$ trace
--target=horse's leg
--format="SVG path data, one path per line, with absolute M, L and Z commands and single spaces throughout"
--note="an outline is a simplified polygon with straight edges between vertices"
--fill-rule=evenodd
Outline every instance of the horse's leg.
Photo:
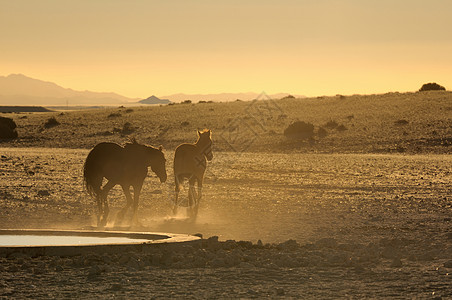
M 98 209 L 97 216 L 97 226 L 100 227 L 101 225 L 101 218 L 103 214 L 103 210 L 102 199 L 101 190 L 99 190 L 99 191 L 96 195 L 97 211 Z
M 176 215 L 177 213 L 178 203 L 179 199 L 178 201 L 180 190 L 180 185 L 182 180 L 179 179 L 178 175 L 175 175 L 175 200 L 174 205 L 172 211 L 173 209 L 173 214 Z
M 143 183 L 143 181 L 139 183 L 135 183 L 137 184 L 133 185 L 134 193 L 134 197 L 132 209 L 133 209 L 132 219 L 132 224 L 138 225 L 137 213 L 139 201 L 139 198 L 141 191 Z
M 202 195 L 202 191 L 203 179 L 201 176 L 201 178 L 197 178 L 198 188 L 198 192 L 196 204 L 194 208 L 194 216 L 196 219 L 196 217 L 198 213 L 199 206 Z
M 130 186 L 128 185 L 121 185 L 126 198 L 126 206 L 121 209 L 117 215 L 115 222 L 115 226 L 117 225 L 121 225 L 123 219 L 125 214 L 130 206 L 133 204 L 133 200 L 130 191 Z
M 100 222 L 100 226 L 105 226 L 107 222 L 107 218 L 109 213 L 109 207 L 108 203 L 107 196 L 109 192 L 116 184 L 109 180 L 101 190 L 100 197 L 100 204 L 103 209 L 103 214 L 102 218 Z
M 194 214 L 194 207 L 198 206 L 197 205 L 197 197 L 194 185 L 197 180 L 197 178 L 193 175 L 192 175 L 189 180 L 189 189 L 188 193 L 189 201 L 188 206 L 189 204 L 189 212 L 191 218 Z

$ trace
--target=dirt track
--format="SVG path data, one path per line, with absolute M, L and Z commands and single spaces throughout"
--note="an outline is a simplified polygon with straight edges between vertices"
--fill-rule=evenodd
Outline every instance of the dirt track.
M 19 297 L 152 297 L 252 298 L 297 297 L 335 298 L 340 297 L 418 298 L 452 297 L 451 267 L 452 253 L 452 202 L 450 197 L 452 161 L 451 156 L 365 155 L 342 154 L 332 155 L 228 153 L 219 151 L 210 165 L 199 219 L 194 224 L 181 218 L 169 218 L 169 200 L 172 196 L 172 185 L 160 186 L 154 174 L 146 180 L 140 208 L 141 230 L 192 233 L 202 233 L 204 237 L 219 236 L 221 243 L 212 238 L 199 247 L 182 248 L 172 254 L 164 250 L 149 254 L 138 253 L 64 258 L 40 257 L 15 257 L 1 258 L 0 296 Z M 43 149 L 5 149 L 1 150 L 0 215 L 0 228 L 81 228 L 92 225 L 94 205 L 84 192 L 81 182 L 81 169 L 87 150 Z M 112 195 L 113 213 L 125 203 L 118 187 Z M 249 240 L 255 244 L 224 242 L 230 240 Z M 167 173 L 171 179 L 171 165 Z M 290 239 L 298 242 L 284 242 Z

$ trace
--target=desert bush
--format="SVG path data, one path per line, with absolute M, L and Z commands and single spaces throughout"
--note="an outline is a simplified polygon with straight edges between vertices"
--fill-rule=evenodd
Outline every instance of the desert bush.
M 439 90 L 446 90 L 445 87 L 442 86 L 436 83 L 425 83 L 427 84 L 423 84 L 421 88 L 419 89 L 420 93 L 422 91 Z
M 135 128 L 133 127 L 131 123 L 127 122 L 126 123 L 125 122 L 121 131 L 121 134 L 126 135 L 130 134 L 134 132 L 135 132 Z
M 336 127 L 337 132 L 338 131 L 343 131 L 347 130 L 347 127 L 342 124 Z
M 181 103 L 184 104 L 190 104 L 193 102 L 190 100 L 185 100 Z
M 207 101 L 201 100 L 197 102 L 200 104 L 207 103 Z
M 118 112 L 114 112 L 116 113 L 110 113 L 108 116 L 108 118 L 112 118 L 121 117 L 121 114 Z
M 50 128 L 60 125 L 60 122 L 57 121 L 55 117 L 52 117 L 48 119 L 44 124 L 44 128 Z
M 0 117 L 0 139 L 10 139 L 17 138 L 18 134 L 16 130 L 16 123 L 12 120 L 14 119 L 4 117 Z
M 396 124 L 394 125 L 400 126 L 407 125 L 409 122 L 407 120 L 403 119 L 399 120 L 398 120 L 394 122 Z
M 130 108 L 128 109 L 127 110 L 126 108 L 125 113 L 132 113 L 134 110 Z
M 319 127 L 317 131 L 317 135 L 319 138 L 323 138 L 327 136 L 328 134 L 327 130 L 322 127 Z
M 181 126 L 185 126 L 184 127 L 189 125 L 189 122 L 187 121 L 183 121 L 182 123 L 181 121 Z
M 338 126 L 340 125 L 335 121 L 331 120 L 329 121 L 325 124 L 325 126 L 326 128 L 333 129 L 337 127 Z
M 290 139 L 300 139 L 300 140 L 312 138 L 314 135 L 314 125 L 310 123 L 308 123 L 301 121 L 296 121 L 289 125 L 284 131 L 284 136 L 285 136 Z

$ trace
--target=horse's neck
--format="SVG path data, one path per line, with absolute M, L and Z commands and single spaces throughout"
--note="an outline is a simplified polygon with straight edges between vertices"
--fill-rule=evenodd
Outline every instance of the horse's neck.
M 206 145 L 201 143 L 199 143 L 199 139 L 194 145 L 196 148 L 198 153 L 200 154 L 204 154 L 204 153 L 206 149 Z

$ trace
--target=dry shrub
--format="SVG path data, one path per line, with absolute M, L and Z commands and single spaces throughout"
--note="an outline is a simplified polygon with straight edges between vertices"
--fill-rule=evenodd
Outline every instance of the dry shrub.
M 123 125 L 122 131 L 121 129 L 121 134 L 126 135 L 130 134 L 134 132 L 135 132 L 136 129 L 133 127 L 131 123 L 127 122 Z
M 319 138 L 323 138 L 327 136 L 328 134 L 327 130 L 322 127 L 319 127 L 317 131 L 317 135 Z
M 407 125 L 409 122 L 407 120 L 403 119 L 399 120 L 398 120 L 394 122 L 396 126 L 400 126 Z
M 108 115 L 108 118 L 112 118 L 121 117 L 121 114 L 118 112 L 114 112 L 116 113 L 112 113 Z
M 46 129 L 54 127 L 60 125 L 60 122 L 57 121 L 55 117 L 52 117 L 48 119 L 44 124 L 44 128 L 46 128 Z
M 436 83 L 425 83 L 427 84 L 423 84 L 422 86 L 419 90 L 420 92 L 424 91 L 439 90 L 446 90 L 445 87 L 442 86 Z
M 183 104 L 190 104 L 193 102 L 190 100 L 186 100 L 181 103 Z
M 16 123 L 12 120 L 14 119 L 4 117 L 0 117 L 0 139 L 13 139 L 18 137 L 18 134 L 16 130 Z
M 183 121 L 182 123 L 181 121 L 181 126 L 183 126 L 184 127 L 189 125 L 189 122 L 187 121 Z
M 298 140 L 308 139 L 312 138 L 314 135 L 314 125 L 310 123 L 308 123 L 301 121 L 296 121 L 289 125 L 284 131 L 284 136 L 285 136 L 290 139 L 300 139 Z
M 335 121 L 332 120 L 328 121 L 325 125 L 326 128 L 333 129 L 339 126 L 339 124 Z
M 342 124 L 336 127 L 337 132 L 338 131 L 343 131 L 347 130 L 347 127 Z

